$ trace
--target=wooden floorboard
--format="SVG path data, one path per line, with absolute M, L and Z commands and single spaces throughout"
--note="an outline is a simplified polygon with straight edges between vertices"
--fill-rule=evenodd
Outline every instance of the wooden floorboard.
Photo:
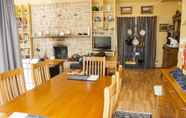
M 136 112 L 148 112 L 152 113 L 153 117 L 153 118 L 157 118 L 158 112 L 159 111 L 157 111 L 159 107 L 157 107 L 159 101 L 158 100 L 156 96 L 154 95 L 153 88 L 154 85 L 162 85 L 161 75 L 160 70 L 156 69 L 151 69 L 153 70 L 124 70 L 124 72 L 122 72 L 122 80 L 123 78 L 122 84 L 122 88 L 119 99 L 117 109 L 125 111 Z

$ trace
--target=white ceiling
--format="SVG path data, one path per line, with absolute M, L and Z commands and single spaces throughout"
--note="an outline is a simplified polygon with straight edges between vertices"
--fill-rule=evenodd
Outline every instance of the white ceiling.
M 160 0 L 163 2 L 174 1 L 182 1 L 180 0 Z
M 157 2 L 158 1 L 163 2 L 176 1 L 182 1 L 180 0 L 119 0 L 117 1 L 124 2 Z

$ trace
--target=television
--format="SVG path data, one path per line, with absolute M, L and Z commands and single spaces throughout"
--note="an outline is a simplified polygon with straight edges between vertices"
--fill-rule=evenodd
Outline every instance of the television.
M 111 50 L 111 39 L 113 39 L 109 36 L 95 36 L 93 39 L 93 48 L 96 50 Z

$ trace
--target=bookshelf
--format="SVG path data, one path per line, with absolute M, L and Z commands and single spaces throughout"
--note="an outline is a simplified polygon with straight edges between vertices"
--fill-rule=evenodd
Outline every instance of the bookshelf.
M 116 26 L 116 0 L 92 0 L 91 6 L 92 8 L 92 40 L 93 40 L 95 36 L 109 36 L 113 39 L 111 41 L 111 45 L 112 51 L 115 51 L 117 49 Z
M 115 32 L 116 28 L 116 1 L 114 0 L 92 0 L 92 33 L 94 37 L 95 35 L 99 34 L 112 35 L 114 37 Z
M 29 4 L 25 4 L 27 5 L 17 5 L 15 6 L 16 10 L 16 16 L 18 29 L 19 37 L 20 49 L 22 57 L 23 58 L 32 58 L 33 56 L 33 45 L 32 36 L 31 19 L 31 8 Z

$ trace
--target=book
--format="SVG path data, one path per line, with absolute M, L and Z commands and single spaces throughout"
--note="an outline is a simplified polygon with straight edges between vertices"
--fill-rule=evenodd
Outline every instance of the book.
M 8 118 L 48 118 L 46 117 L 45 117 L 37 115 L 32 115 L 27 113 L 15 112 L 11 114 Z
M 77 80 L 90 81 L 94 81 L 98 80 L 99 76 L 97 75 L 83 76 L 85 75 L 73 75 L 69 77 L 69 80 Z
M 91 75 L 86 79 L 89 81 L 94 81 L 98 80 L 99 76 L 97 75 Z

